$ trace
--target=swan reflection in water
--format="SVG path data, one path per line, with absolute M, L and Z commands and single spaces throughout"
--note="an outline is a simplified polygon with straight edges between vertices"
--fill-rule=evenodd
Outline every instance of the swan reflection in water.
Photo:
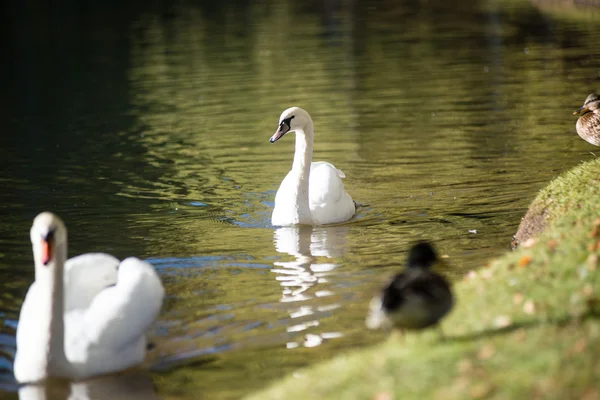
M 336 300 L 335 293 L 327 288 L 323 288 L 328 282 L 328 277 L 339 264 L 331 262 L 320 262 L 318 257 L 325 257 L 331 259 L 343 256 L 347 245 L 346 240 L 349 228 L 345 226 L 315 227 L 306 226 L 278 227 L 274 233 L 275 250 L 294 256 L 296 260 L 274 262 L 275 268 L 271 271 L 277 274 L 276 279 L 282 287 L 282 296 L 280 302 L 290 304 L 289 312 L 292 322 L 287 328 L 287 332 L 293 335 L 313 327 L 318 327 L 322 318 L 330 315 L 332 311 L 341 306 Z M 318 334 L 306 333 L 301 341 L 290 341 L 286 343 L 287 348 L 295 348 L 300 346 L 313 347 L 320 345 L 324 339 L 330 339 L 342 336 L 340 332 L 323 332 Z
M 71 382 L 59 380 L 51 380 L 44 384 L 29 385 L 23 386 L 19 389 L 19 400 L 124 400 L 146 399 L 151 400 L 160 400 L 160 397 L 156 394 L 153 383 L 149 375 L 140 371 L 135 373 L 128 373 L 117 375 L 105 376 L 83 381 L 77 381 Z

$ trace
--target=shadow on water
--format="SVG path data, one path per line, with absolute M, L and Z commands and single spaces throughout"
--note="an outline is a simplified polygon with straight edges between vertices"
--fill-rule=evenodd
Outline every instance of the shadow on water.
M 421 238 L 431 239 L 455 268 L 447 273 L 456 278 L 506 250 L 526 206 L 541 186 L 555 175 L 590 157 L 588 145 L 576 136 L 571 112 L 594 87 L 598 80 L 600 33 L 597 14 L 578 19 L 550 13 L 526 2 L 352 1 L 297 2 L 249 1 L 220 2 L 183 0 L 166 3 L 147 2 L 57 3 L 7 1 L 2 7 L 0 37 L 4 62 L 0 64 L 3 89 L 0 95 L 0 312 L 0 384 L 8 397 L 18 395 L 11 376 L 18 311 L 33 277 L 28 231 L 33 217 L 45 208 L 57 212 L 68 224 L 71 255 L 102 250 L 122 258 L 133 254 L 148 260 L 158 269 L 168 293 L 161 316 L 149 336 L 156 346 L 148 352 L 151 377 L 161 397 L 195 398 L 197 393 L 216 398 L 236 398 L 298 368 L 330 357 L 340 350 L 370 344 L 382 338 L 376 333 L 364 333 L 363 320 L 369 298 L 382 283 L 403 264 L 408 245 Z M 315 123 L 315 160 L 329 160 L 346 173 L 345 189 L 364 207 L 352 222 L 337 227 L 273 229 L 269 223 L 275 191 L 291 165 L 293 139 L 267 144 L 282 110 L 294 104 L 309 110 Z

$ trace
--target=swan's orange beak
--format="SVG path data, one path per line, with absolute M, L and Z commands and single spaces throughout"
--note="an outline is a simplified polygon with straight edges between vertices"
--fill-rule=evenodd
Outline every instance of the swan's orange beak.
M 270 143 L 273 143 L 278 140 L 282 137 L 290 130 L 290 127 L 284 120 L 280 125 L 275 133 L 270 139 Z
M 42 239 L 41 244 L 41 261 L 43 265 L 47 265 L 50 261 L 52 257 L 53 245 L 52 239 Z

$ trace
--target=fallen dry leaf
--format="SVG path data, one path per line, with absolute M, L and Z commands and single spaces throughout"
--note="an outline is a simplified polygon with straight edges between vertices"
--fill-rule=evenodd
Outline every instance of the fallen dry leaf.
M 472 270 L 470 271 L 466 274 L 466 279 L 475 279 L 477 276 L 477 272 Z
M 524 298 L 524 296 L 520 293 L 518 292 L 513 295 L 513 301 L 514 305 L 520 305 L 522 302 Z
M 593 388 L 588 388 L 583 394 L 581 398 L 581 400 L 599 400 L 600 398 L 600 396 L 599 391 Z
M 585 338 L 580 338 L 575 344 L 572 349 L 572 352 L 575 353 L 581 353 L 587 346 L 587 342 Z
M 374 395 L 373 400 L 392 400 L 393 398 L 392 394 L 391 394 L 388 392 L 380 392 Z
M 527 301 L 526 301 L 523 307 L 523 312 L 526 314 L 530 315 L 535 313 L 535 305 L 533 301 L 529 300 Z
M 473 364 L 471 360 L 469 359 L 461 359 L 457 364 L 457 370 L 458 370 L 460 374 L 466 374 L 470 373 L 473 369 Z
M 526 255 L 523 255 L 519 260 L 519 267 L 523 268 L 524 267 L 528 265 L 531 261 L 532 260 L 530 256 Z
M 482 360 L 486 360 L 490 358 L 494 355 L 496 351 L 495 347 L 491 344 L 486 344 L 481 347 L 477 354 L 478 359 Z
M 600 249 L 600 241 L 593 241 L 588 245 L 587 250 L 590 252 L 594 252 Z
M 596 219 L 593 223 L 592 228 L 588 235 L 591 238 L 600 236 L 600 219 Z
M 588 268 L 588 270 L 592 272 L 596 270 L 598 263 L 598 255 L 595 253 L 590 253 L 586 260 L 586 264 Z

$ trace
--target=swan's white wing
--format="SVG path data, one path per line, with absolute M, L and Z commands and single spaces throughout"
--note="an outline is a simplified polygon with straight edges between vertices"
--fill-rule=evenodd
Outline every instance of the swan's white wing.
M 69 259 L 65 264 L 64 281 L 65 279 L 65 313 L 77 309 L 87 309 L 96 295 L 101 291 L 107 287 L 113 285 L 117 282 L 117 270 L 120 262 L 116 257 L 103 253 L 88 253 Z
M 318 206 L 327 203 L 337 203 L 345 192 L 342 177 L 343 173 L 328 162 L 313 162 L 311 165 L 311 173 L 309 183 L 309 199 L 311 206 Z
M 309 184 L 309 202 L 313 218 L 317 223 L 322 224 L 341 222 L 348 220 L 354 215 L 355 207 L 353 200 L 345 191 L 342 179 L 346 175 L 331 164 L 327 162 L 313 162 L 311 165 L 311 172 Z
M 134 346 L 141 339 L 145 337 L 145 333 L 157 316 L 160 310 L 164 295 L 164 290 L 158 274 L 151 265 L 136 258 L 126 258 L 119 266 L 116 285 L 104 289 L 94 298 L 89 308 L 83 316 L 86 336 L 100 351 L 107 350 L 118 354 L 119 350 L 124 350 L 129 346 Z

